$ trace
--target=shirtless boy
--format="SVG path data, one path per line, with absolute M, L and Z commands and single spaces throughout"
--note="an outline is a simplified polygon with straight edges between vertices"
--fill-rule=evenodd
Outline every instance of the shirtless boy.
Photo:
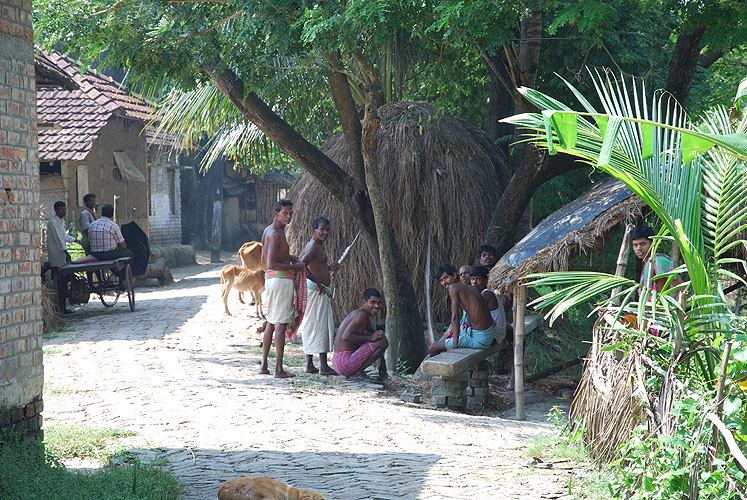
M 495 337 L 494 323 L 486 302 L 479 292 L 474 288 L 458 281 L 456 268 L 449 264 L 444 264 L 437 269 L 433 276 L 448 290 L 452 307 L 451 323 L 453 337 L 436 342 L 429 347 L 429 353 L 432 357 L 455 347 L 463 347 L 479 349 L 484 349 L 490 346 Z
M 483 266 L 475 266 L 470 273 L 471 281 L 471 286 L 475 288 L 482 296 L 485 300 L 487 304 L 495 324 L 496 334 L 496 341 L 500 342 L 506 337 L 506 319 L 504 307 L 499 301 L 494 292 L 487 288 L 488 269 Z
M 307 265 L 308 275 L 307 283 L 308 297 L 305 314 L 299 329 L 299 333 L 302 338 L 304 352 L 306 356 L 306 373 L 319 373 L 323 375 L 338 375 L 328 364 L 327 353 L 332 350 L 334 341 L 334 320 L 330 297 L 329 287 L 331 282 L 330 273 L 338 270 L 341 266 L 337 262 L 327 265 L 327 256 L 323 247 L 330 234 L 330 221 L 323 217 L 317 217 L 312 223 L 312 238 L 307 244 L 301 261 Z M 315 353 L 319 354 L 320 370 L 313 365 L 313 357 Z
M 333 365 L 338 374 L 366 382 L 373 380 L 364 373 L 365 368 L 371 366 L 376 360 L 380 360 L 379 367 L 379 378 L 384 379 L 388 377 L 386 365 L 383 356 L 389 344 L 382 330 L 375 330 L 370 319 L 381 309 L 382 301 L 380 292 L 373 288 L 369 288 L 362 294 L 362 307 L 349 314 L 340 324 L 334 350 Z
M 263 336 L 263 348 L 262 359 L 259 374 L 269 374 L 268 365 L 268 356 L 274 332 L 274 337 L 276 352 L 275 378 L 287 378 L 295 376 L 283 370 L 283 360 L 286 329 L 293 319 L 294 311 L 293 300 L 294 280 L 294 272 L 304 269 L 306 265 L 294 258 L 292 263 L 284 228 L 292 221 L 292 201 L 283 199 L 276 203 L 273 214 L 274 218 L 273 223 L 264 230 L 261 241 L 263 245 L 261 259 L 268 269 L 265 275 L 265 288 L 268 301 L 266 318 L 268 323 Z

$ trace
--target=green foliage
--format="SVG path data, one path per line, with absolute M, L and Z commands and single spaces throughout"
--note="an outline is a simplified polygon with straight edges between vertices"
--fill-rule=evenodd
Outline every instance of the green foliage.
M 119 450 L 122 446 L 115 443 L 117 439 L 136 435 L 136 432 L 117 429 L 100 429 L 84 426 L 73 425 L 75 426 L 53 427 L 45 428 L 45 445 L 50 454 L 62 460 L 75 457 L 82 458 L 95 458 L 103 462 L 107 461 L 112 454 Z
M 60 460 L 44 450 L 42 444 L 38 442 L 29 445 L 17 440 L 9 440 L 0 444 L 0 498 L 11 500 L 33 500 L 42 498 L 48 500 L 178 500 L 183 489 L 179 481 L 172 475 L 152 465 L 139 464 L 135 466 L 109 468 L 90 472 L 70 473 Z
M 747 209 L 743 205 L 747 195 L 746 143 L 747 119 L 733 121 L 722 107 L 706 115 L 696 130 L 681 110 L 660 98 L 648 99 L 644 88 L 631 87 L 598 74 L 593 81 L 604 110 L 600 114 L 577 89 L 570 87 L 586 111 L 578 114 L 561 103 L 529 88 L 521 92 L 544 112 L 540 115 L 522 115 L 511 120 L 538 132 L 530 139 L 546 147 L 582 158 L 619 179 L 647 203 L 664 225 L 652 247 L 652 255 L 665 240 L 677 242 L 684 264 L 673 273 L 662 274 L 652 279 L 666 278 L 664 289 L 642 287 L 635 281 L 602 273 L 584 272 L 551 273 L 532 276 L 534 285 L 551 289 L 535 302 L 552 308 L 551 317 L 618 287 L 621 307 L 611 307 L 606 300 L 598 305 L 614 315 L 636 314 L 638 325 L 612 327 L 622 341 L 610 348 L 625 349 L 626 345 L 635 345 L 679 377 L 687 377 L 692 395 L 675 402 L 671 415 L 678 417 L 673 431 L 641 427 L 621 452 L 621 473 L 615 494 L 642 499 L 677 498 L 700 491 L 698 498 L 733 498 L 736 489 L 744 489 L 745 477 L 723 445 L 717 446 L 712 454 L 707 453 L 713 430 L 706 417 L 722 401 L 714 401 L 717 376 L 727 377 L 726 394 L 720 416 L 736 439 L 744 442 L 745 413 L 739 384 L 744 370 L 744 341 L 747 337 L 745 321 L 724 294 L 723 279 L 745 283 L 743 273 L 747 265 L 733 250 L 747 248 L 742 236 L 747 228 Z M 689 281 L 667 291 L 674 274 L 687 270 Z M 664 337 L 650 337 L 647 324 L 660 325 Z M 691 293 L 681 304 L 673 295 L 686 289 Z M 718 373 L 719 359 L 725 359 L 726 372 Z M 728 355 L 731 344 L 735 351 Z
M 617 498 L 662 500 L 681 497 L 695 491 L 698 499 L 725 499 L 739 498 L 734 486 L 745 484 L 745 476 L 731 456 L 723 455 L 710 459 L 707 451 L 711 445 L 712 433 L 709 426 L 704 426 L 705 413 L 711 409 L 705 409 L 701 401 L 691 398 L 686 398 L 674 403 L 672 414 L 677 418 L 673 434 L 654 438 L 650 438 L 650 430 L 643 426 L 637 427 L 631 440 L 622 447 L 621 457 L 616 464 L 619 468 L 611 487 Z

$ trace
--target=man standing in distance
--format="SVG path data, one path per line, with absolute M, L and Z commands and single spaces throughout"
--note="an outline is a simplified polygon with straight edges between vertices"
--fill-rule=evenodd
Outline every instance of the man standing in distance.
M 57 269 L 65 265 L 72 260 L 67 250 L 67 243 L 72 243 L 77 241 L 67 233 L 66 223 L 65 219 L 66 213 L 66 204 L 62 201 L 56 201 L 53 206 L 55 214 L 50 219 L 47 225 L 46 237 L 47 245 L 48 261 L 52 271 L 52 276 L 55 281 L 58 295 L 58 301 L 60 301 L 64 285 L 69 278 L 65 276 L 64 281 L 57 281 Z M 71 313 L 74 311 L 69 307 L 64 306 L 64 301 L 63 299 L 58 307 L 63 308 L 60 313 Z
M 268 357 L 271 344 L 274 335 L 276 354 L 275 378 L 287 378 L 295 376 L 283 370 L 283 361 L 286 330 L 293 319 L 294 313 L 293 296 L 295 272 L 305 269 L 306 265 L 294 258 L 292 262 L 285 233 L 285 227 L 290 224 L 292 219 L 293 205 L 290 200 L 282 199 L 276 203 L 273 211 L 274 217 L 272 224 L 265 229 L 261 239 L 262 245 L 262 252 L 261 261 L 266 265 L 267 271 L 265 275 L 265 290 L 267 294 L 267 312 L 266 317 L 268 323 L 263 336 L 263 346 L 262 361 L 259 374 L 269 374 L 268 363 Z
M 79 222 L 79 228 L 82 235 L 81 240 L 81 245 L 85 251 L 86 255 L 90 255 L 91 251 L 90 246 L 90 242 L 88 236 L 90 224 L 98 218 L 95 212 L 96 198 L 95 193 L 89 193 L 83 196 L 83 201 L 85 208 L 80 214 L 78 222 Z
M 317 217 L 312 223 L 312 239 L 307 243 L 301 262 L 306 263 L 308 272 L 307 287 L 309 291 L 305 314 L 299 330 L 303 343 L 303 347 L 306 357 L 306 373 L 319 373 L 323 375 L 338 375 L 327 363 L 327 353 L 332 351 L 334 342 L 334 320 L 330 297 L 329 287 L 331 282 L 330 271 L 335 272 L 341 267 L 339 263 L 327 264 L 327 257 L 323 247 L 330 234 L 330 221 L 323 217 Z M 313 357 L 315 353 L 319 354 L 320 370 L 313 366 Z

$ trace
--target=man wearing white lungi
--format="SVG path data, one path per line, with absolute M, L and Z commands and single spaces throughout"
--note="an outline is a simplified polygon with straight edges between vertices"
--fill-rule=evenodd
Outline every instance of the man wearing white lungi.
M 307 281 L 308 295 L 305 314 L 299 330 L 303 343 L 303 348 L 306 355 L 306 372 L 324 375 L 338 375 L 328 364 L 327 353 L 332 351 L 334 343 L 334 321 L 330 298 L 331 294 L 329 288 L 331 282 L 330 271 L 335 272 L 341 267 L 339 263 L 327 264 L 327 257 L 322 247 L 329 237 L 330 231 L 330 221 L 323 217 L 317 217 L 312 223 L 312 238 L 306 246 L 304 255 L 300 260 L 307 265 L 308 276 Z M 313 365 L 313 355 L 318 353 L 320 360 L 320 370 Z

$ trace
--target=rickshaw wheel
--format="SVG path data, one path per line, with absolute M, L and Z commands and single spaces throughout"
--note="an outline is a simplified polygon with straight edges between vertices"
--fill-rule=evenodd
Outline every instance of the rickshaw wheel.
M 106 307 L 113 307 L 117 303 L 121 292 L 116 288 L 118 284 L 118 275 L 110 269 L 101 270 L 102 281 L 99 285 L 97 292 L 102 303 Z

